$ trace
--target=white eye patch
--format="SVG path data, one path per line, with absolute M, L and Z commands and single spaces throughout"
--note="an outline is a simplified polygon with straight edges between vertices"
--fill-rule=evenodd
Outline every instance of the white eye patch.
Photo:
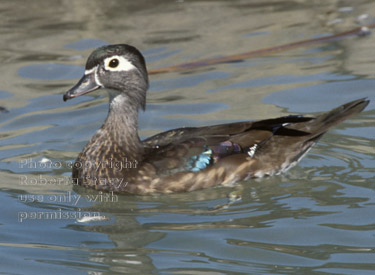
M 115 55 L 116 56 L 107 57 L 109 58 L 104 59 L 104 67 L 106 70 L 113 71 L 129 71 L 135 69 L 135 67 L 130 61 L 125 58 L 124 57 Z

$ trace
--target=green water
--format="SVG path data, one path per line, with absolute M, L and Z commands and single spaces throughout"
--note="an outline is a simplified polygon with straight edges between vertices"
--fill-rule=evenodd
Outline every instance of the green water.
M 311 115 L 361 97 L 367 97 L 372 101 L 366 110 L 327 133 L 299 165 L 284 175 L 242 182 L 233 187 L 217 188 L 183 194 L 144 196 L 105 194 L 74 187 L 70 184 L 70 166 L 86 142 L 101 125 L 107 113 L 108 101 L 106 93 L 100 91 L 63 103 L 62 96 L 81 76 L 86 58 L 95 47 L 110 43 L 129 43 L 140 49 L 146 57 L 149 70 L 205 58 L 240 53 L 336 33 L 357 27 L 356 17 L 368 13 L 370 23 L 375 14 L 375 4 L 371 1 L 301 1 L 42 1 L 4 1 L 0 2 L 0 74 L 0 106 L 9 110 L 0 112 L 0 273 L 11 274 L 248 274 L 373 274 L 375 267 L 375 141 L 375 81 L 374 34 L 364 37 L 351 37 L 239 62 L 211 66 L 187 72 L 152 75 L 146 110 L 140 117 L 140 136 L 146 137 L 164 130 L 185 126 L 197 126 L 234 121 L 266 118 L 298 113 Z M 84 223 L 77 220 L 85 215 L 102 216 L 103 220 Z M 242 198 L 229 206 L 227 197 L 235 192 Z

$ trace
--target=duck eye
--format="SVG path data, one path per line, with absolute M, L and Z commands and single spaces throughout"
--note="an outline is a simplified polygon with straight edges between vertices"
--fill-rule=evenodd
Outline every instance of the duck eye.
M 112 68 L 116 68 L 119 64 L 119 60 L 115 58 L 115 59 L 110 60 L 110 63 L 109 61 L 108 66 Z

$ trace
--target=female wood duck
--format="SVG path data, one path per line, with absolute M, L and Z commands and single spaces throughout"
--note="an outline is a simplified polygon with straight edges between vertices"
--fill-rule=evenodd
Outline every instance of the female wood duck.
M 145 109 L 146 92 L 148 88 L 148 75 L 144 58 L 137 48 L 124 44 L 99 47 L 88 57 L 85 73 L 81 80 L 63 96 L 64 101 L 103 88 L 107 89 L 110 97 L 109 112 L 104 124 L 94 135 L 77 158 L 73 170 L 73 180 L 80 185 L 101 190 L 136 194 L 167 193 L 189 191 L 220 185 L 229 185 L 241 180 L 246 180 L 251 178 L 275 175 L 286 171 L 295 165 L 328 129 L 351 116 L 360 112 L 367 106 L 369 100 L 361 99 L 343 105 L 317 117 L 304 117 L 296 115 L 250 122 L 240 122 L 196 128 L 180 128 L 161 133 L 141 141 L 138 135 L 138 108 Z

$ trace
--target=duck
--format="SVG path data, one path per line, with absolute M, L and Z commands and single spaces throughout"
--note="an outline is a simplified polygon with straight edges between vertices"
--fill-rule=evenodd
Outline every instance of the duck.
M 240 181 L 247 181 L 251 179 L 281 174 L 294 167 L 330 128 L 360 112 L 368 105 L 369 101 L 365 98 L 354 100 L 315 117 L 298 115 L 292 115 L 253 121 L 245 121 L 200 127 L 185 127 L 169 130 L 141 140 L 138 134 L 138 112 L 146 108 L 146 93 L 149 87 L 148 73 L 144 57 L 139 50 L 129 44 L 116 44 L 99 47 L 88 56 L 83 77 L 62 96 L 64 101 L 84 95 L 99 89 L 107 89 L 109 96 L 109 111 L 104 123 L 79 154 L 73 166 L 72 179 L 74 184 L 102 191 L 140 195 L 159 193 L 187 192 L 217 186 L 231 186 Z

